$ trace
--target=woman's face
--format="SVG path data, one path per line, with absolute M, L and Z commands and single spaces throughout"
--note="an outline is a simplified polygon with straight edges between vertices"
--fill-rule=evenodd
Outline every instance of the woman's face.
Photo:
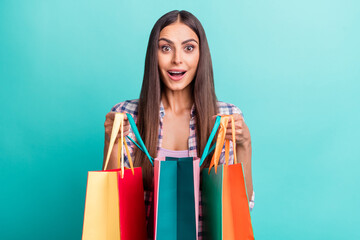
M 185 24 L 178 22 L 172 23 L 174 24 L 169 25 L 162 29 L 159 36 L 158 49 L 158 61 L 160 76 L 162 81 L 168 89 L 175 91 L 182 90 L 190 84 L 194 78 L 197 69 L 199 58 L 199 40 L 195 32 Z

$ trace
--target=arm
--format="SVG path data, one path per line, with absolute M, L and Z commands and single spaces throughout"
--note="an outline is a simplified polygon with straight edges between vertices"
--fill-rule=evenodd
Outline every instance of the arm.
M 249 137 L 249 141 L 245 142 L 246 143 L 240 144 L 238 143 L 236 146 L 237 160 L 243 163 L 245 177 L 247 193 L 250 202 L 251 198 L 252 200 L 253 188 L 252 178 L 251 163 L 251 153 L 252 155 L 251 141 Z

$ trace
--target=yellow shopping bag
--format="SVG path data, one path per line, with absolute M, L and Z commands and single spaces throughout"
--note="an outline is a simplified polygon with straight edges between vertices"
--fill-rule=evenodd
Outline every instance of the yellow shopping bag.
M 88 172 L 88 176 L 84 215 L 83 232 L 82 239 L 85 240 L 142 240 L 146 239 L 146 224 L 144 198 L 144 194 L 141 167 L 133 168 L 131 159 L 126 142 L 123 135 L 123 129 L 124 113 L 117 113 L 114 120 L 107 158 L 103 171 L 92 171 Z M 121 139 L 119 139 L 118 163 L 119 169 L 105 170 L 107 166 L 114 143 L 120 128 L 121 130 Z M 131 169 L 124 169 L 124 162 L 123 143 L 125 146 Z

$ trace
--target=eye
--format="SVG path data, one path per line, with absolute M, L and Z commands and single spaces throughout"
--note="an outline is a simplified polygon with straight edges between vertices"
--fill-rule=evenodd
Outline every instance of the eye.
M 185 48 L 186 51 L 191 51 L 189 52 L 193 51 L 194 47 L 193 45 L 187 45 Z
M 161 47 L 161 49 L 163 52 L 167 52 L 171 50 L 170 46 L 166 45 L 165 45 Z

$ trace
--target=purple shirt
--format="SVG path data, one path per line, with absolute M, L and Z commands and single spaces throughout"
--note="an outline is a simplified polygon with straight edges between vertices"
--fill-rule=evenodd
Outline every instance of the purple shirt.
M 164 148 L 160 148 L 158 152 L 158 158 L 161 157 L 171 157 L 182 158 L 189 157 L 189 151 L 187 150 L 181 150 L 177 151 L 165 149 Z

